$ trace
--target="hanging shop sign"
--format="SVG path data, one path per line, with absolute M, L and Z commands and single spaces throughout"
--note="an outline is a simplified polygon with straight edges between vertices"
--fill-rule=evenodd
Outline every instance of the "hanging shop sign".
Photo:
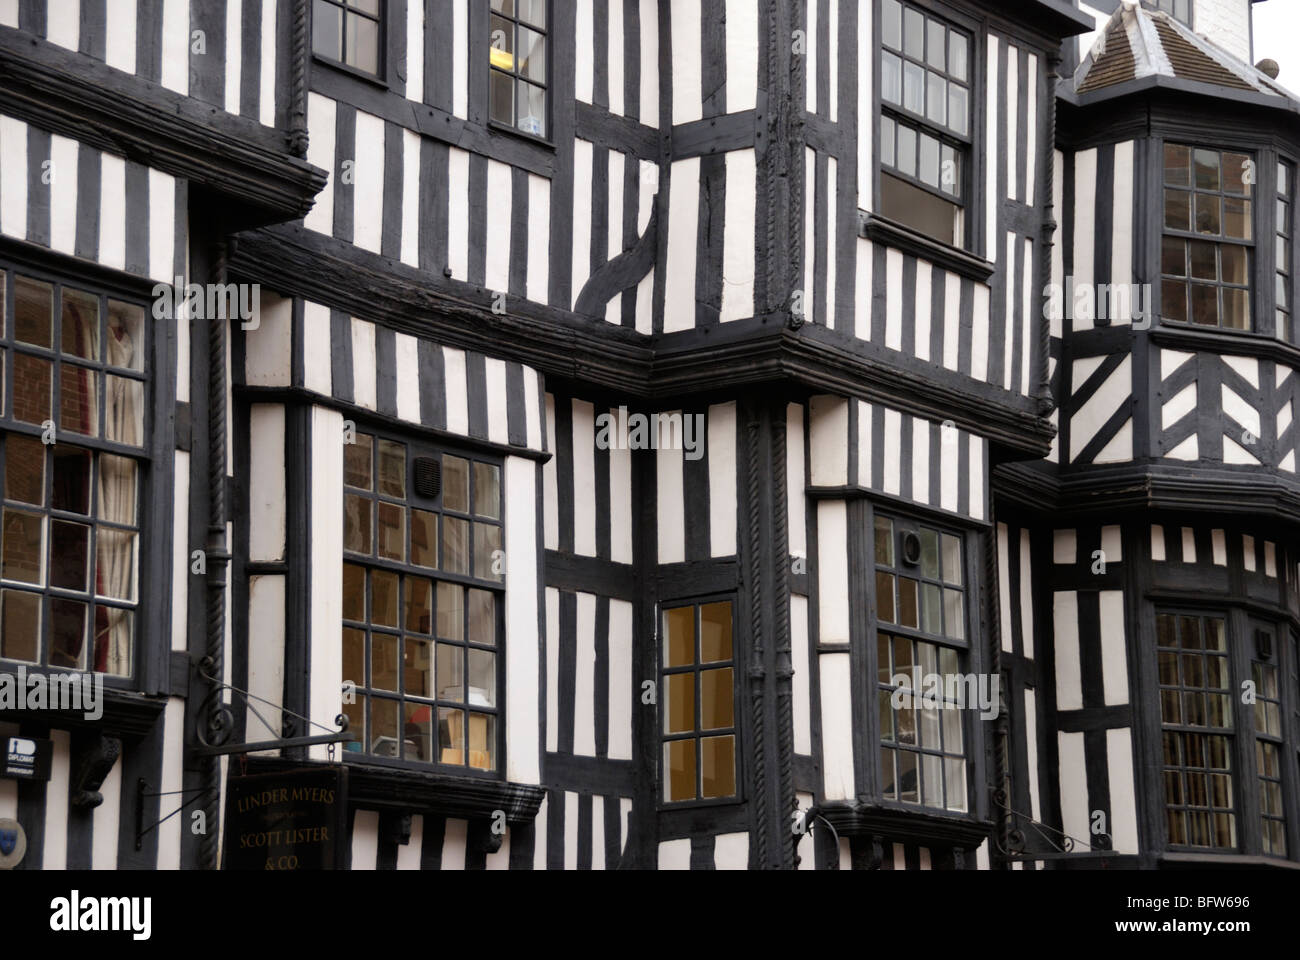
M 24 829 L 15 819 L 0 819 L 0 870 L 7 870 L 16 868 L 22 861 L 26 853 L 27 843 Z
M 50 781 L 51 772 L 52 741 L 48 739 L 39 739 L 14 736 L 0 737 L 0 777 L 12 779 L 36 781 Z
M 230 778 L 226 787 L 224 870 L 325 870 L 341 868 L 347 809 L 347 772 L 342 766 L 325 766 L 306 769 L 293 769 L 278 773 Z

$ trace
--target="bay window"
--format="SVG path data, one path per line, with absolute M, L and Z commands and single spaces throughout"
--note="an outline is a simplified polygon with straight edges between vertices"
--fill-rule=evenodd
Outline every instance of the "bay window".
M 78 285 L 37 278 L 14 270 L 0 270 L 0 602 L 0 660 L 131 677 L 136 653 L 143 478 L 146 474 L 145 365 L 147 332 L 144 307 Z
M 495 462 L 433 450 L 378 435 L 360 433 L 344 447 L 343 680 L 355 686 L 355 697 L 343 707 L 360 739 L 348 748 L 371 756 L 484 773 L 500 773 L 503 626 L 501 614 L 503 576 L 501 467 Z
M 381 77 L 383 68 L 384 22 L 384 0 L 314 0 L 312 11 L 312 50 L 315 55 L 336 65 L 341 65 L 374 77 Z

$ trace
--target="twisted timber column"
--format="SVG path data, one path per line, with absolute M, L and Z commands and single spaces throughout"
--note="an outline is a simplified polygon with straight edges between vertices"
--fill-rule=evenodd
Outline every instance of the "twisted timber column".
M 290 154 L 300 158 L 306 157 L 308 142 L 306 117 L 308 41 L 308 0 L 293 0 L 291 31 L 291 42 L 292 52 L 290 66 L 291 92 L 288 141 Z
M 206 546 L 207 638 L 205 653 L 209 675 L 219 680 L 224 674 L 225 604 L 229 555 L 226 538 L 226 456 L 227 434 L 226 385 L 226 320 L 214 316 L 208 320 L 209 379 L 208 384 L 208 525 Z M 208 757 L 202 763 L 206 828 L 199 845 L 200 867 L 215 870 L 218 866 L 221 760 L 217 757 Z M 207 725 L 210 736 L 223 728 L 223 695 L 218 687 L 214 687 L 197 722 Z M 212 282 L 226 284 L 228 244 L 219 240 L 213 251 Z
M 759 420 L 755 417 L 749 421 L 747 432 L 748 446 L 747 469 L 748 524 L 747 539 L 751 645 L 749 669 L 754 752 L 754 810 L 756 859 L 760 869 L 767 867 L 768 806 L 765 731 L 765 697 L 766 675 L 763 629 L 761 557 L 762 552 L 759 478 L 762 468 L 759 445 L 761 437 Z
M 793 670 L 790 617 L 788 522 L 786 474 L 786 419 L 784 415 L 784 401 L 771 404 L 771 425 L 772 451 L 770 460 L 773 480 L 772 515 L 773 527 L 772 550 L 774 559 L 772 597 L 775 608 L 774 637 L 776 660 L 776 694 L 779 776 L 778 787 L 784 810 L 781 820 L 788 826 L 798 806 L 793 779 L 793 715 L 792 684 Z M 793 844 L 779 843 L 782 867 L 789 868 L 797 866 Z M 802 497 L 802 490 L 795 494 Z
M 1052 260 L 1058 226 L 1054 201 L 1055 181 L 1055 141 L 1056 135 L 1058 70 L 1061 60 L 1058 48 L 1048 53 L 1046 61 L 1046 118 L 1044 138 L 1046 142 L 1046 161 L 1039 164 L 1041 183 L 1039 198 L 1043 208 L 1039 278 L 1043 318 L 1040 328 L 1040 340 L 1039 347 L 1041 363 L 1035 394 L 1041 413 L 1046 416 L 1054 405 L 1051 389 L 1050 359 L 1051 355 L 1051 327 L 1047 317 L 1047 290 L 1052 278 Z

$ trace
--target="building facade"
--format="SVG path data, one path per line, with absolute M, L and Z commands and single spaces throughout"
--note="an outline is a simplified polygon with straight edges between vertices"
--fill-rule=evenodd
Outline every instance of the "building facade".
M 78 676 L 103 681 L 102 712 L 0 701 L 0 736 L 41 744 L 49 775 L 0 780 L 0 816 L 24 828 L 27 869 L 231 866 L 227 795 L 248 776 L 346 770 L 330 865 L 355 869 L 990 869 L 1286 863 L 1300 858 L 1299 586 L 1293 220 L 1298 100 L 1251 63 L 1249 0 L 1023 0 L 0 0 L 0 248 L 5 322 L 0 325 L 0 678 Z

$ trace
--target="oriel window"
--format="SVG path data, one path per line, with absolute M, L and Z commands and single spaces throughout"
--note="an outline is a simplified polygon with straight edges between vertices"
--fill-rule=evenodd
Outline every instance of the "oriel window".
M 382 76 L 384 32 L 384 0 L 313 0 L 312 42 L 314 55 L 376 77 Z
M 1164 320 L 1241 330 L 1253 330 L 1251 283 L 1254 252 L 1254 161 L 1249 154 L 1168 143 L 1164 150 L 1164 231 L 1161 261 L 1161 312 Z
M 737 796 L 736 664 L 733 629 L 733 605 L 729 599 L 667 608 L 663 611 L 660 678 L 663 800 L 669 802 L 725 799 Z
M 464 770 L 500 772 L 503 561 L 500 464 L 444 451 L 423 451 L 395 439 L 360 432 L 344 449 L 344 537 L 342 653 L 343 680 L 356 686 L 355 702 L 343 707 L 360 740 L 349 749 L 374 756 Z
M 0 660 L 128 677 L 133 671 L 140 590 L 141 490 L 146 468 L 146 349 L 148 333 L 144 306 L 104 295 L 88 288 L 0 270 L 0 638 Z
M 547 0 L 491 0 L 489 47 L 490 116 L 493 121 L 541 138 L 548 137 L 547 107 L 548 71 Z
M 964 210 L 967 203 L 967 171 L 972 141 L 973 45 L 971 35 L 917 7 L 896 0 L 881 0 L 881 19 L 879 157 L 881 168 L 881 214 L 948 245 L 962 246 L 964 242 Z

